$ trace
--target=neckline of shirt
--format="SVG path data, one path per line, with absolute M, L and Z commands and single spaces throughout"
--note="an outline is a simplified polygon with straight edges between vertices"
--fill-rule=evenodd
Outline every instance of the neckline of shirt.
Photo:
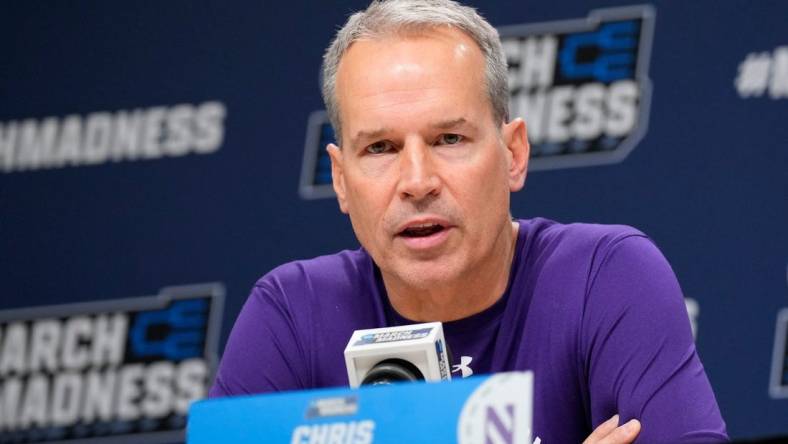
M 507 286 L 501 297 L 491 306 L 482 311 L 458 320 L 443 322 L 444 331 L 454 336 L 466 333 L 475 333 L 496 321 L 504 312 L 515 277 L 516 271 L 519 267 L 526 236 L 525 224 L 523 220 L 515 220 L 518 224 L 518 230 L 513 259 L 511 265 Z M 427 321 L 415 321 L 407 318 L 398 313 L 390 303 L 380 271 L 370 256 L 365 251 L 373 268 L 375 286 L 385 311 L 387 323 L 391 326 L 421 323 Z

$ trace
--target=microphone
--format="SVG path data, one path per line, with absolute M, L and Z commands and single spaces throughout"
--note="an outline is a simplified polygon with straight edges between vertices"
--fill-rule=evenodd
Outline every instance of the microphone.
M 422 380 L 431 381 L 450 380 L 449 363 L 450 359 L 448 348 L 445 341 L 441 322 L 428 323 L 360 330 L 355 330 L 345 349 L 344 353 L 350 386 L 354 388 L 364 385 L 390 384 L 395 382 L 416 381 Z

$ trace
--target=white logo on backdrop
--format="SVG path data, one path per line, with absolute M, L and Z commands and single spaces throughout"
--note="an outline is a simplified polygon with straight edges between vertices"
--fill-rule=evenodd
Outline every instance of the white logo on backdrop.
M 224 138 L 224 122 L 227 112 L 224 104 L 215 100 L 197 105 L 185 104 L 152 107 L 144 109 L 93 112 L 85 116 L 77 115 L 0 122 L 0 172 L 8 172 L 63 168 L 73 166 L 96 165 L 112 162 L 157 159 L 164 157 L 178 157 L 190 154 L 208 154 L 219 150 Z
M 743 61 L 739 64 L 737 76 L 734 83 L 740 97 L 745 98 L 767 96 L 774 99 L 788 98 L 788 45 L 775 48 L 772 52 L 757 52 L 749 53 Z
M 166 287 L 157 296 L 6 310 L 0 311 L 0 442 L 115 443 L 121 442 L 158 443 L 182 441 L 188 408 L 191 402 L 205 396 L 215 364 L 224 289 L 219 283 Z

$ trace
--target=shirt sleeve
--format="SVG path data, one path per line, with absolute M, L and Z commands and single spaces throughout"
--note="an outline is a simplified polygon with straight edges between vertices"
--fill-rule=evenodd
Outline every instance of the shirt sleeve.
M 243 307 L 229 336 L 209 397 L 219 397 L 288 390 L 297 390 L 306 388 L 308 379 L 307 355 L 290 308 L 282 294 L 263 280 L 255 286 Z
M 643 424 L 636 443 L 668 443 L 724 442 L 728 440 L 724 424 L 711 387 L 696 350 L 682 294 L 674 274 L 664 257 L 647 237 L 632 235 L 614 242 L 600 263 L 588 286 L 580 343 L 583 365 L 588 383 L 588 397 L 593 428 L 616 413 L 620 414 L 623 422 L 636 417 Z

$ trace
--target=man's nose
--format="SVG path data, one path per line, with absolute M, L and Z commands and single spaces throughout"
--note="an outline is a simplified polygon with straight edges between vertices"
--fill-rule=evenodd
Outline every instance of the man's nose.
M 431 147 L 423 142 L 415 142 L 407 145 L 400 151 L 400 178 L 398 186 L 399 193 L 402 198 L 407 199 L 420 200 L 430 195 L 436 196 L 440 193 L 441 183 L 431 151 Z

